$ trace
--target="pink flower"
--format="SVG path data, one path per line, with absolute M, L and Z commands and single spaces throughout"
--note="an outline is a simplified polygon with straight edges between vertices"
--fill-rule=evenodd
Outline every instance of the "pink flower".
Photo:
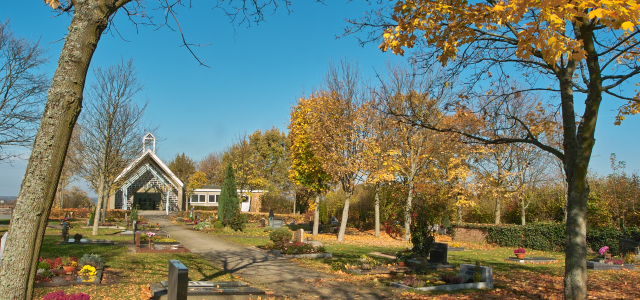
M 605 246 L 599 249 L 599 254 L 602 256 L 606 253 L 609 248 L 608 246 Z

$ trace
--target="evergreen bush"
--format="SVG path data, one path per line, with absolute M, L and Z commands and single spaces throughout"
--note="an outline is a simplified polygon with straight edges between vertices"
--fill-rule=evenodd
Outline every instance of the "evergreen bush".
M 434 209 L 423 203 L 422 205 L 416 205 L 412 214 L 413 219 L 410 226 L 411 234 L 411 241 L 413 245 L 412 254 L 419 257 L 428 257 L 432 245 L 435 241 L 435 232 L 431 230 L 432 226 L 437 223 L 436 220 L 437 214 Z
M 131 215 L 131 221 L 138 221 L 138 213 L 137 208 L 133 207 L 135 208 L 132 208 Z
M 234 230 L 237 231 L 242 231 L 245 229 L 248 218 L 246 214 L 242 214 L 239 208 L 238 208 L 234 214 L 233 218 L 228 222 L 229 227 Z
M 283 227 L 275 230 L 270 233 L 269 236 L 270 240 L 275 244 L 284 243 L 286 243 L 290 241 L 293 235 L 293 233 L 287 228 Z
M 234 218 L 236 210 L 240 211 L 239 210 L 239 203 L 235 178 L 234 171 L 232 167 L 231 163 L 229 163 L 226 168 L 224 182 L 221 191 L 218 208 L 218 218 L 226 227 L 229 223 Z
M 214 228 L 216 229 L 220 229 L 224 228 L 224 224 L 220 221 L 215 221 L 213 225 Z

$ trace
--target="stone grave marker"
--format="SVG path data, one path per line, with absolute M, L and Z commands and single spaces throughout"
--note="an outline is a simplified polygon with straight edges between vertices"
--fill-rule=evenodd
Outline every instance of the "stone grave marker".
M 126 212 L 124 217 L 125 223 L 125 227 L 128 227 L 128 215 Z
M 267 225 L 267 220 L 265 218 L 261 218 L 260 221 L 260 226 L 262 227 L 266 227 Z
M 67 222 L 66 221 L 62 223 L 62 228 L 61 232 L 63 241 L 68 241 L 69 237 L 69 227 Z
M 137 231 L 135 231 L 134 236 L 134 240 L 136 247 L 140 247 L 141 239 L 141 232 Z
M 168 300 L 186 300 L 189 283 L 188 274 L 188 268 L 178 260 L 170 260 L 169 263 L 168 284 L 167 289 L 167 296 Z
M 304 231 L 303 229 L 299 229 L 294 232 L 294 238 L 293 242 L 296 243 L 303 243 L 304 239 Z
M 485 282 L 489 285 L 488 288 L 493 288 L 493 282 L 492 267 L 480 266 L 480 272 L 481 278 L 480 282 Z M 464 278 L 472 279 L 475 272 L 475 265 L 469 264 L 460 264 L 460 270 L 459 275 Z
M 0 263 L 2 260 L 3 254 L 6 243 L 6 239 L 7 239 L 8 232 L 5 232 L 0 240 Z
M 447 264 L 448 246 L 446 243 L 433 243 L 432 248 L 430 251 L 429 258 L 429 263 L 440 264 Z
M 269 220 L 269 226 L 273 228 L 274 229 L 278 229 L 283 227 L 284 225 L 284 221 L 282 220 Z
M 640 241 L 633 240 L 620 238 L 619 241 L 619 249 L 621 254 L 626 255 L 629 253 L 632 253 L 636 255 L 639 255 L 640 253 L 639 249 L 640 245 Z

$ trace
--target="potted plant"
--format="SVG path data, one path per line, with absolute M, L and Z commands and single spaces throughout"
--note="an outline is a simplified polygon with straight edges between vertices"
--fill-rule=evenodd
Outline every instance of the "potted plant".
M 61 259 L 62 263 L 62 267 L 64 270 L 66 274 L 72 274 L 75 270 L 76 272 L 77 262 L 75 259 L 69 257 L 62 257 Z
M 514 253 L 518 259 L 524 259 L 525 257 L 526 250 L 524 248 L 520 247 L 516 249 L 515 248 Z

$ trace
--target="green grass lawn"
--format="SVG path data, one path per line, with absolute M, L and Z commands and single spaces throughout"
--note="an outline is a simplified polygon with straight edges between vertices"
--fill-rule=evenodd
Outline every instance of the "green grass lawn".
M 172 259 L 178 259 L 188 267 L 190 280 L 202 280 L 225 281 L 232 280 L 232 277 L 205 260 L 194 254 L 141 254 L 129 253 L 126 245 L 103 246 L 93 245 L 78 245 L 72 244 L 62 245 L 56 244 L 62 239 L 60 230 L 48 228 L 44 240 L 40 256 L 46 258 L 55 258 L 61 256 L 74 256 L 79 258 L 86 253 L 93 253 L 103 255 L 106 260 L 105 277 L 103 281 L 112 284 L 95 286 L 79 286 L 48 288 L 36 288 L 34 299 L 41 299 L 46 293 L 62 289 L 68 294 L 80 292 L 89 294 L 92 299 L 140 299 L 149 283 L 167 279 L 168 261 Z M 91 228 L 84 229 L 74 225 L 70 230 L 70 236 L 80 232 L 85 238 L 96 239 L 109 239 L 120 244 L 131 242 L 132 236 L 121 236 L 117 234 L 121 230 L 100 229 L 98 236 L 91 236 Z

